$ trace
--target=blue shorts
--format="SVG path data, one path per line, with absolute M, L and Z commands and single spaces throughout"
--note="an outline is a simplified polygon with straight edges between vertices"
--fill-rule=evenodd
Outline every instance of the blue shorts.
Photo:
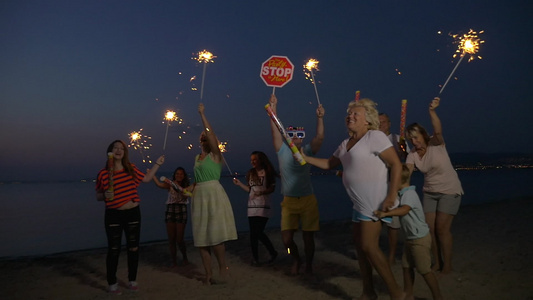
M 358 223 L 362 221 L 374 221 L 372 218 L 364 215 L 355 210 L 353 210 L 352 217 L 352 222 Z M 379 220 L 383 221 L 381 222 L 387 223 L 391 223 L 392 221 L 392 217 L 386 217 Z

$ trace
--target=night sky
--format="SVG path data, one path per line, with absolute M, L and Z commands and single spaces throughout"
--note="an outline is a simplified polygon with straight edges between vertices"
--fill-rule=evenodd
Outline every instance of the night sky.
M 452 57 L 457 47 L 449 35 L 485 30 L 479 37 L 485 41 L 478 54 L 484 58 L 461 63 L 442 95 L 438 112 L 443 124 L 443 133 L 449 152 L 510 152 L 533 153 L 533 141 L 531 137 L 533 104 L 528 89 L 532 87 L 533 11 L 531 1 L 314 1 L 32 1 L 16 0 L 0 2 L 0 181 L 33 180 L 75 180 L 94 177 L 106 161 L 106 146 L 115 139 L 129 140 L 129 133 L 142 128 L 153 146 L 144 153 L 154 159 L 164 153 L 168 158 L 162 170 L 167 173 L 180 165 L 192 172 L 193 156 L 199 152 L 198 141 L 201 126 L 198 112 L 203 65 L 192 59 L 200 51 L 206 49 L 216 55 L 214 63 L 207 64 L 203 97 L 207 115 L 219 139 L 228 143 L 226 157 L 232 171 L 244 172 L 250 167 L 249 154 L 255 150 L 265 151 L 277 165 L 271 140 L 269 120 L 264 108 L 272 91 L 259 77 L 261 64 L 272 55 L 288 56 L 295 66 L 293 81 L 275 91 L 279 101 L 278 114 L 285 126 L 305 126 L 309 138 L 315 131 L 317 101 L 312 83 L 305 78 L 302 66 L 310 57 L 320 61 L 315 77 L 320 100 L 325 108 L 326 138 L 318 157 L 329 157 L 347 135 L 344 123 L 346 104 L 353 99 L 356 91 L 378 103 L 378 110 L 390 114 L 394 133 L 399 131 L 401 100 L 408 99 L 407 124 L 419 122 L 431 131 L 427 107 L 457 63 Z M 168 109 L 177 111 L 184 123 L 170 125 L 166 149 L 163 153 L 165 129 L 164 114 Z M 143 169 L 150 165 L 142 163 L 140 152 L 130 149 L 131 160 Z

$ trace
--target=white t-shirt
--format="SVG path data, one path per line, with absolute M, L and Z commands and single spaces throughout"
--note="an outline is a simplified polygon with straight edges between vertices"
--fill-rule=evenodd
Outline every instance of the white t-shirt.
M 255 192 L 264 192 L 268 188 L 266 182 L 265 171 L 261 169 L 258 173 L 258 179 L 256 180 L 250 178 L 248 183 L 250 187 L 250 190 L 248 202 L 248 207 L 247 211 L 248 217 L 258 216 L 263 217 L 271 217 L 271 207 L 270 194 L 262 195 L 256 195 Z
M 388 170 L 386 165 L 379 156 L 380 153 L 393 146 L 384 133 L 378 130 L 370 130 L 348 151 L 345 149 L 349 139 L 344 140 L 332 156 L 338 157 L 343 166 L 343 183 L 348 194 L 353 203 L 353 209 L 365 216 L 378 220 L 374 215 L 374 211 L 380 208 L 388 193 Z

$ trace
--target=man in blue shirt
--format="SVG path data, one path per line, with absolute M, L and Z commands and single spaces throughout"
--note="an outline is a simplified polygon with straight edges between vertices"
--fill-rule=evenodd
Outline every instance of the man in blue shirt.
M 273 120 L 271 118 L 271 129 L 273 142 L 278 158 L 282 183 L 281 191 L 284 197 L 281 206 L 281 228 L 283 243 L 294 260 L 291 269 L 291 274 L 295 275 L 299 273 L 299 269 L 301 264 L 301 258 L 296 244 L 294 241 L 294 234 L 298 229 L 301 221 L 306 263 L 306 273 L 312 273 L 312 263 L 315 251 L 314 232 L 319 231 L 319 215 L 318 206 L 311 182 L 310 173 L 311 164 L 302 165 L 294 158 L 291 150 L 285 142 L 283 137 Z M 298 129 L 290 128 L 287 132 L 291 138 L 295 146 L 309 156 L 314 156 L 319 150 L 322 144 L 324 137 L 324 124 L 323 119 L 325 111 L 321 104 L 316 110 L 317 120 L 317 130 L 316 135 L 309 144 L 302 146 L 305 135 L 303 128 Z M 273 112 L 277 114 L 277 98 L 272 94 L 269 103 Z

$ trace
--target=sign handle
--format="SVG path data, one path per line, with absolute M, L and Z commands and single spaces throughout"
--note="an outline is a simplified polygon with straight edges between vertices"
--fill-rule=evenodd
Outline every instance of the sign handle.
M 275 88 L 277 87 L 273 87 L 272 94 L 273 95 L 275 95 Z

